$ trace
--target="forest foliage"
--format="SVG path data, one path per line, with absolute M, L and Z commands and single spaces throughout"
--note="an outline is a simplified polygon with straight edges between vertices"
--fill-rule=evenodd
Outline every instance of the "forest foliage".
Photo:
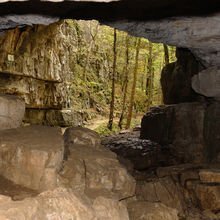
M 152 106 L 158 105 L 162 104 L 162 95 L 160 83 L 160 77 L 161 71 L 165 64 L 175 61 L 175 48 L 160 44 L 153 43 L 143 38 L 139 38 L 128 35 L 128 34 L 100 24 L 96 21 L 84 21 L 64 20 L 68 25 L 75 30 L 77 37 L 77 47 L 75 52 L 74 61 L 72 61 L 73 82 L 71 86 L 74 108 L 79 109 L 86 109 L 91 118 L 100 115 L 105 117 L 109 117 L 109 129 L 113 128 L 112 122 L 115 118 L 120 128 L 129 128 L 131 124 L 129 117 L 136 118 L 146 112 Z

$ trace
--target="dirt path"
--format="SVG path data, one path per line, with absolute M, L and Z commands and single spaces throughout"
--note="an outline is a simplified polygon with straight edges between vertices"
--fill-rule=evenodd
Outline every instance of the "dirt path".
M 101 125 L 106 124 L 107 127 L 108 122 L 108 118 L 103 117 L 99 116 L 101 117 L 98 117 L 90 122 L 91 123 L 87 125 L 84 127 L 91 129 L 91 130 L 95 130 L 97 128 Z
M 96 130 L 95 129 L 102 125 L 106 125 L 107 127 L 108 121 L 109 119 L 105 117 L 100 116 L 95 119 L 91 120 L 89 124 L 84 127 L 88 128 L 92 130 Z M 114 118 L 114 123 L 117 123 L 118 125 L 119 119 L 120 118 Z M 135 119 L 138 120 L 141 122 L 141 120 L 142 116 L 139 116 Z

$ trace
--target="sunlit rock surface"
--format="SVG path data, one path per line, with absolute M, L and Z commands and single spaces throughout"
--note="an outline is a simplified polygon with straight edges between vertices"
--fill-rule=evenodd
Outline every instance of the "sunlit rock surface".
M 11 95 L 0 95 L 0 130 L 10 129 L 11 128 L 15 128 L 21 126 L 22 121 L 24 117 L 25 111 L 25 102 L 21 99 L 15 96 Z
M 50 125 L 69 126 L 82 124 L 82 115 L 71 109 L 72 105 L 72 100 L 70 85 L 73 75 L 73 65 L 76 61 L 75 55 L 77 48 L 77 36 L 76 29 L 70 27 L 66 22 L 60 22 L 49 26 L 37 25 L 33 27 L 24 27 L 20 29 L 17 28 L 6 32 L 0 37 L 0 93 L 15 95 L 24 99 L 26 106 L 25 123 Z
M 0 57 L 0 65 L 1 87 L 0 91 L 3 93 L 19 95 L 25 99 L 27 107 L 34 109 L 35 108 L 52 108 L 56 109 L 66 105 L 69 98 L 67 89 L 68 87 L 68 81 L 71 77 L 70 62 L 70 55 L 76 43 L 74 37 L 75 39 L 74 29 L 68 31 L 68 35 L 66 31 L 68 27 L 63 22 L 63 25 L 55 24 L 47 27 L 43 26 L 27 27 L 23 29 L 13 29 L 4 34 L 0 39 L 1 50 Z M 74 42 L 70 48 L 69 41 Z

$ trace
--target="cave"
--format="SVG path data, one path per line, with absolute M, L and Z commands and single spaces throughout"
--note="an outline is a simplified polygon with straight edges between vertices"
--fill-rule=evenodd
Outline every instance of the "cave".
M 123 0 L 31 1 L 5 1 L 0 3 L 0 142 L 0 219 L 30 220 L 38 219 L 117 220 L 160 220 L 220 220 L 220 138 L 219 134 L 220 122 L 220 82 L 220 4 L 219 0 L 208 1 L 147 0 Z M 140 130 L 132 132 L 133 138 L 126 133 L 102 140 L 97 133 L 87 128 L 76 126 L 68 127 L 67 121 L 80 125 L 79 118 L 83 116 L 81 111 L 73 115 L 61 109 L 70 105 L 69 92 L 69 84 L 65 83 L 69 71 L 68 60 L 76 58 L 70 56 L 71 45 L 55 43 L 51 40 L 67 30 L 65 25 L 58 26 L 62 19 L 82 19 L 87 20 L 96 19 L 102 24 L 124 31 L 136 37 L 142 37 L 156 43 L 161 43 L 176 47 L 176 61 L 168 64 L 163 69 L 161 75 L 161 83 L 163 95 L 163 105 L 153 107 L 143 115 Z M 47 45 L 64 49 L 67 54 L 52 54 Z M 69 35 L 69 40 L 74 44 L 76 40 Z M 45 121 L 44 125 L 36 125 L 38 121 Z M 60 126 L 69 128 L 62 132 Z M 38 40 L 40 46 L 35 47 Z

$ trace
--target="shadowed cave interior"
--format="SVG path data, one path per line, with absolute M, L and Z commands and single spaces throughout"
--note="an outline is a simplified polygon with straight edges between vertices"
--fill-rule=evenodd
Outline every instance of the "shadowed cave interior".
M 28 220 L 32 219 L 123 220 L 220 220 L 220 101 L 220 28 L 219 1 L 208 2 L 204 1 L 142 1 L 104 1 L 64 1 L 58 2 L 44 1 L 4 2 L 0 3 L 0 161 L 0 219 Z M 112 103 L 113 79 L 115 79 L 115 95 L 113 133 L 99 124 L 108 122 L 110 103 Z M 122 116 L 123 98 L 128 112 L 130 104 L 133 116 L 129 126 L 125 115 L 119 131 L 114 128 Z M 136 95 L 133 101 L 129 100 L 134 86 Z

